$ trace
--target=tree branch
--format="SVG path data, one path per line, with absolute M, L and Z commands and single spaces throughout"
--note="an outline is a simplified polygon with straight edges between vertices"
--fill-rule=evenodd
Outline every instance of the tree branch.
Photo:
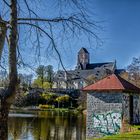
M 10 7 L 10 4 L 5 0 L 3 0 L 4 3 L 9 7 Z
M 52 19 L 54 18 L 50 19 L 40 18 L 18 18 L 19 21 L 32 21 L 45 22 L 58 22 L 70 19 L 68 18 L 59 17 L 57 18 Z
M 42 32 L 51 40 L 53 47 L 55 50 L 57 54 L 61 64 L 62 68 L 66 71 L 66 70 L 63 64 L 60 53 L 59 52 L 56 47 L 56 45 L 54 41 L 53 37 L 52 37 L 45 31 L 43 30 L 45 29 L 43 29 L 37 25 L 36 25 L 32 23 L 22 22 L 18 22 L 18 24 L 23 25 L 28 25 L 34 27 L 38 29 Z

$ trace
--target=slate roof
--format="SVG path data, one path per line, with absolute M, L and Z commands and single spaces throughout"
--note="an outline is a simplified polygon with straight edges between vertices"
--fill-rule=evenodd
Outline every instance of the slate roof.
M 124 72 L 126 72 L 126 70 L 124 69 L 115 69 L 115 73 L 114 71 L 115 74 L 120 74 Z
M 82 47 L 78 53 L 89 53 L 86 48 Z
M 140 88 L 137 87 L 131 83 L 126 80 L 115 74 L 113 74 L 95 83 L 90 85 L 83 88 L 83 91 L 116 91 L 131 92 L 140 93 Z
M 115 63 L 116 62 L 108 62 L 104 63 L 97 63 L 87 64 L 86 69 L 93 69 L 99 67 L 111 69 L 114 67 Z
M 72 70 L 68 70 L 67 73 L 67 78 L 70 80 L 77 80 L 82 79 L 86 80 L 87 77 L 91 75 L 93 75 L 98 79 L 100 79 L 106 75 L 110 75 L 110 74 L 114 73 L 115 66 L 115 62 L 110 62 L 106 63 L 94 63 L 90 65 L 93 66 L 89 69 L 83 70 L 78 69 Z M 55 76 L 55 81 L 59 80 L 60 81 L 65 81 L 67 80 L 66 77 L 65 71 L 58 71 Z

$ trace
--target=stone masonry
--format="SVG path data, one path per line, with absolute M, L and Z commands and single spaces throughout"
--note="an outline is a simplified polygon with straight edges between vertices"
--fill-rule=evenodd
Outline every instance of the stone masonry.
M 87 123 L 86 134 L 87 138 L 94 137 L 100 137 L 104 135 L 118 133 L 121 126 L 121 122 L 122 106 L 122 94 L 120 93 L 90 93 L 88 94 L 87 95 Z

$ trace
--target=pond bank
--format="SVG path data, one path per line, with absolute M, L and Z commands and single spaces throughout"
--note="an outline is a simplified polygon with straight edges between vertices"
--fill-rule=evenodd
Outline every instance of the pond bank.
M 61 108 L 47 109 L 34 108 L 28 107 L 24 108 L 20 108 L 14 107 L 15 108 L 10 108 L 10 113 L 21 113 L 25 114 L 23 113 L 27 114 L 31 114 L 29 113 L 34 114 L 36 114 L 38 112 L 42 112 L 49 111 L 49 112 L 53 111 L 60 112 L 70 112 L 76 114 L 82 113 L 80 112 L 76 109 Z

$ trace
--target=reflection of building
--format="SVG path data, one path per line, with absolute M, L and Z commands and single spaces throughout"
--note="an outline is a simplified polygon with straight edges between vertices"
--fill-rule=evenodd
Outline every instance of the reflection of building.
M 115 60 L 114 62 L 96 63 L 90 63 L 90 58 L 89 53 L 85 48 L 81 48 L 79 52 L 78 51 L 77 61 L 77 65 L 75 69 L 76 70 L 68 70 L 67 72 L 60 70 L 56 73 L 55 78 L 55 80 L 54 87 L 59 88 L 67 88 L 80 89 L 85 86 L 92 82 L 90 81 L 98 80 L 106 76 L 119 71 L 120 73 L 120 70 L 116 70 L 116 64 Z

